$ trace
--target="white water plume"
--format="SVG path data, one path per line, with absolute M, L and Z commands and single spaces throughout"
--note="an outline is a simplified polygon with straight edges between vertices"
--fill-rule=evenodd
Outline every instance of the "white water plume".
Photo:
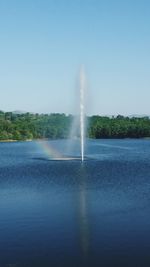
M 78 84 L 76 92 L 77 97 L 77 101 L 76 110 L 76 114 L 74 117 L 72 125 L 70 132 L 70 140 L 73 140 L 69 142 L 69 147 L 68 151 L 71 152 L 72 149 L 76 142 L 75 141 L 75 140 L 79 140 L 80 144 L 80 148 L 81 160 L 83 163 L 85 156 L 85 146 L 86 128 L 85 109 L 85 103 L 86 85 L 86 78 L 85 73 L 84 66 L 81 66 L 78 80 Z
M 85 78 L 85 74 L 83 66 L 82 67 L 80 71 L 80 134 L 81 150 L 81 159 L 83 163 L 84 160 L 84 156 L 85 140 L 85 83 L 86 85 Z

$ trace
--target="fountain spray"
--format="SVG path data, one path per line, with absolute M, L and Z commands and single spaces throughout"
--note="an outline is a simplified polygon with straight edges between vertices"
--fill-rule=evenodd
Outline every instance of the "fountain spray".
M 85 84 L 86 86 L 85 81 L 85 73 L 83 65 L 80 70 L 80 132 L 81 148 L 81 159 L 83 163 L 84 159 L 84 154 L 85 138 Z

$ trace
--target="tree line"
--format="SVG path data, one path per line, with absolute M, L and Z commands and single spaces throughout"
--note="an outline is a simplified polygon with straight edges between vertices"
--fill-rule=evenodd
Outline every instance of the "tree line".
M 68 115 L 56 113 L 52 114 L 42 114 L 22 113 L 6 112 L 0 111 L 0 140 L 18 140 L 39 139 L 48 138 L 53 139 L 64 138 L 68 138 L 70 131 L 74 118 L 72 115 Z M 99 116 L 93 116 L 87 117 L 87 137 L 92 138 L 139 138 L 150 137 L 150 117 L 141 117 L 143 118 L 132 117 L 132 118 L 119 115 L 115 117 Z

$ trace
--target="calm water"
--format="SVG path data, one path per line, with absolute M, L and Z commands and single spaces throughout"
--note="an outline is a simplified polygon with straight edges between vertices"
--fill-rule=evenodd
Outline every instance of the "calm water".
M 83 165 L 79 160 L 66 161 L 50 160 L 55 156 L 59 157 L 62 152 L 69 151 L 67 141 L 55 141 L 39 143 L 35 142 L 0 143 L 0 267 L 38 267 L 103 267 L 107 266 L 114 267 L 150 267 L 150 140 L 90 140 L 87 145 L 87 158 Z M 71 156 L 78 156 L 78 144 L 76 144 L 73 151 Z

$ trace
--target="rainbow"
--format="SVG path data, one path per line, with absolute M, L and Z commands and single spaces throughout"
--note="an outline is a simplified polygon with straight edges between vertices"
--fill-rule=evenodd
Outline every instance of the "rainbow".
M 51 160 L 59 160 L 57 161 L 64 160 L 62 161 L 67 160 L 79 160 L 82 158 L 78 157 L 67 157 L 62 154 L 58 151 L 52 146 L 51 142 L 50 142 L 46 140 L 41 140 L 43 141 L 36 141 L 37 146 L 40 148 L 50 161 Z
M 37 141 L 36 143 L 37 145 L 49 159 L 59 159 L 63 158 L 63 155 L 55 149 L 52 145 L 51 143 L 46 140 L 41 140 L 43 141 Z

